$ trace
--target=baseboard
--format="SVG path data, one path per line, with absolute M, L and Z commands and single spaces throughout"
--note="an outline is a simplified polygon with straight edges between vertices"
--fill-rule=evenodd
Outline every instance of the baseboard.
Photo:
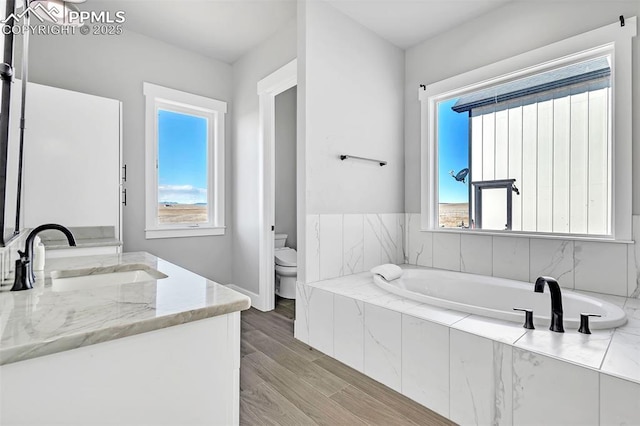
M 266 310 L 263 305 L 260 295 L 255 293 L 233 284 L 227 284 L 226 286 L 251 298 L 251 306 L 256 309 L 265 312 Z

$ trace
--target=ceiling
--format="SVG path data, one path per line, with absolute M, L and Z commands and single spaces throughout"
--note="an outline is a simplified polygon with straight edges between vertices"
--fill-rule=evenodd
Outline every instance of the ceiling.
M 296 13 L 296 0 L 89 0 L 85 3 L 78 6 L 83 10 L 108 11 L 124 11 L 126 18 L 124 28 L 228 63 L 233 63 L 241 56 L 259 43 L 277 32 L 284 24 L 293 19 Z
M 276 32 L 296 15 L 296 0 L 90 0 L 80 6 L 84 10 L 126 11 L 125 29 L 132 31 L 232 64 L 242 55 Z M 459 24 L 482 14 L 511 0 L 326 0 L 332 5 L 361 24 L 397 46 L 405 49 Z
M 402 49 L 406 49 L 475 17 L 479 16 L 493 9 L 506 3 L 511 0 L 365 0 L 327 0 L 335 7 L 356 21 Z

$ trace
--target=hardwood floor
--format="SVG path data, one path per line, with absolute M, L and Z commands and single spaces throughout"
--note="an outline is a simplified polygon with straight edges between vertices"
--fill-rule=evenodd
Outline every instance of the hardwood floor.
M 275 312 L 289 319 L 293 320 L 295 317 L 295 300 L 282 298 L 276 295 L 276 303 Z
M 263 313 L 254 309 L 242 312 L 240 425 L 290 425 L 294 426 L 315 425 L 454 425 L 450 421 L 427 409 L 385 386 L 293 338 L 293 320 L 295 309 L 294 302 L 279 298 L 275 311 Z

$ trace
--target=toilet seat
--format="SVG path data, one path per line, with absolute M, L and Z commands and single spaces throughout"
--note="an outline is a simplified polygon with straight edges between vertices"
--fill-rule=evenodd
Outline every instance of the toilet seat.
M 284 248 L 275 249 L 274 254 L 275 264 L 286 267 L 297 267 L 297 255 L 296 250 L 289 248 L 284 247 Z

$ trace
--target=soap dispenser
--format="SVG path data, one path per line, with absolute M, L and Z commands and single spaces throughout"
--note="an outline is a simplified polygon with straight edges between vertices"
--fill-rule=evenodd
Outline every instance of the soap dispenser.
M 43 271 L 45 264 L 45 245 L 41 242 L 40 237 L 36 236 L 34 240 L 35 246 L 34 252 L 33 267 L 34 271 Z

